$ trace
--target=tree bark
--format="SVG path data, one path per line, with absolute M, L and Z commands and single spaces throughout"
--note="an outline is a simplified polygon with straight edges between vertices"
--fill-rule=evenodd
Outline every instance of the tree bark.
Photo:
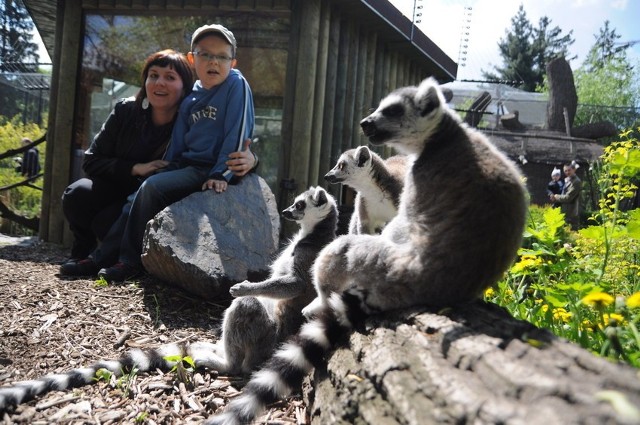
M 615 136 L 618 134 L 618 130 L 612 122 L 608 121 L 601 121 L 593 123 L 587 124 L 572 129 L 572 136 L 582 138 L 592 139 L 596 139 Z
M 22 216 L 15 213 L 9 208 L 0 201 L 0 217 L 12 221 L 29 229 L 34 231 L 38 231 L 39 225 L 39 217 L 35 217 L 31 218 Z
M 484 112 L 489 105 L 491 101 L 491 96 L 489 92 L 485 91 L 476 96 L 473 101 L 469 109 L 464 118 L 464 122 L 466 122 L 469 126 L 473 127 L 477 127 L 482 119 Z
M 569 129 L 573 124 L 577 108 L 577 97 L 572 70 L 568 62 L 563 58 L 556 58 L 547 64 L 546 71 L 548 79 L 549 91 L 549 96 L 547 110 L 547 129 L 565 132 L 566 128 L 563 111 L 565 107 L 568 111 Z
M 330 356 L 326 370 L 316 370 L 311 389 L 305 394 L 313 424 L 429 424 L 433 423 L 516 424 L 569 424 L 640 423 L 640 380 L 636 369 L 600 358 L 573 344 L 526 322 L 515 320 L 503 309 L 492 304 L 478 303 L 444 311 L 439 314 L 425 310 L 403 311 L 369 319 L 364 332 L 355 332 L 349 337 L 350 348 L 340 348 Z M 615 398 L 630 410 L 616 409 L 610 400 Z
M 500 117 L 500 121 L 502 125 L 505 129 L 516 131 L 524 130 L 525 126 L 519 122 L 519 112 L 517 110 L 510 114 L 506 114 Z

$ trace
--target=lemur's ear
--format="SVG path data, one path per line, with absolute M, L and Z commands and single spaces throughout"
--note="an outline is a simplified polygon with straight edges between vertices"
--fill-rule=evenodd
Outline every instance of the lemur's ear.
M 316 205 L 316 206 L 320 206 L 326 203 L 327 203 L 327 197 L 326 193 L 324 189 L 320 187 L 317 187 L 313 198 Z
M 441 93 L 436 80 L 430 77 L 430 78 L 423 80 L 419 87 L 415 97 L 415 101 L 422 117 L 426 116 L 434 110 L 440 107 L 441 103 L 443 103 L 444 99 Z
M 368 147 L 366 146 L 359 146 L 356 150 L 355 155 L 358 167 L 363 167 L 371 158 L 371 153 Z

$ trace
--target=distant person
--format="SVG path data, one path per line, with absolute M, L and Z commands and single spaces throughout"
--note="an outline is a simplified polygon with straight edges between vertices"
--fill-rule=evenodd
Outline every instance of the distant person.
M 550 200 L 561 204 L 562 211 L 565 215 L 565 221 L 571 226 L 572 230 L 577 230 L 579 226 L 580 196 L 582 188 L 582 183 L 576 172 L 579 166 L 574 160 L 570 163 L 564 165 L 563 170 L 565 176 L 564 187 L 561 194 L 554 194 L 550 196 Z
M 35 146 L 25 151 L 16 169 L 23 177 L 28 178 L 37 177 L 41 169 L 39 161 L 39 151 Z M 31 139 L 24 137 L 21 142 L 23 147 L 33 143 Z
M 561 178 L 561 170 L 555 166 L 551 174 L 551 180 L 547 186 L 547 194 L 550 198 L 553 195 L 561 195 L 564 187 L 564 182 Z M 561 203 L 553 202 L 552 205 L 554 207 L 559 207 Z

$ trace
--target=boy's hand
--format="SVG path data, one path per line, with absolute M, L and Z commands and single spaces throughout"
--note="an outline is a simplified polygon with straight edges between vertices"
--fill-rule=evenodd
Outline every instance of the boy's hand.
M 214 192 L 220 193 L 225 191 L 228 185 L 226 181 L 225 180 L 221 180 L 209 179 L 203 184 L 202 188 L 203 192 L 205 190 L 210 190 L 212 189 L 216 191 Z

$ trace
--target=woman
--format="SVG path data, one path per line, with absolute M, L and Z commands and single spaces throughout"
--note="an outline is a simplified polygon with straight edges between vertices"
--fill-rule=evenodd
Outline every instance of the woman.
M 120 215 L 129 195 L 136 192 L 143 180 L 169 164 L 162 159 L 168 146 L 180 103 L 191 90 L 194 80 L 192 68 L 184 55 L 172 50 L 164 50 L 150 55 L 145 62 L 141 76 L 142 86 L 136 96 L 118 102 L 85 154 L 83 169 L 88 176 L 73 183 L 66 189 L 62 197 L 64 214 L 69 222 L 74 238 L 71 254 L 71 260 L 61 266 L 60 273 L 69 276 L 93 276 L 102 267 L 112 265 L 117 259 L 117 249 L 101 249 L 102 255 L 89 257 L 97 245 L 97 240 L 103 240 Z M 257 159 L 248 148 L 242 152 L 236 152 L 230 158 L 229 167 L 236 175 L 243 175 L 256 165 Z M 115 245 L 117 237 L 112 234 L 110 238 Z

